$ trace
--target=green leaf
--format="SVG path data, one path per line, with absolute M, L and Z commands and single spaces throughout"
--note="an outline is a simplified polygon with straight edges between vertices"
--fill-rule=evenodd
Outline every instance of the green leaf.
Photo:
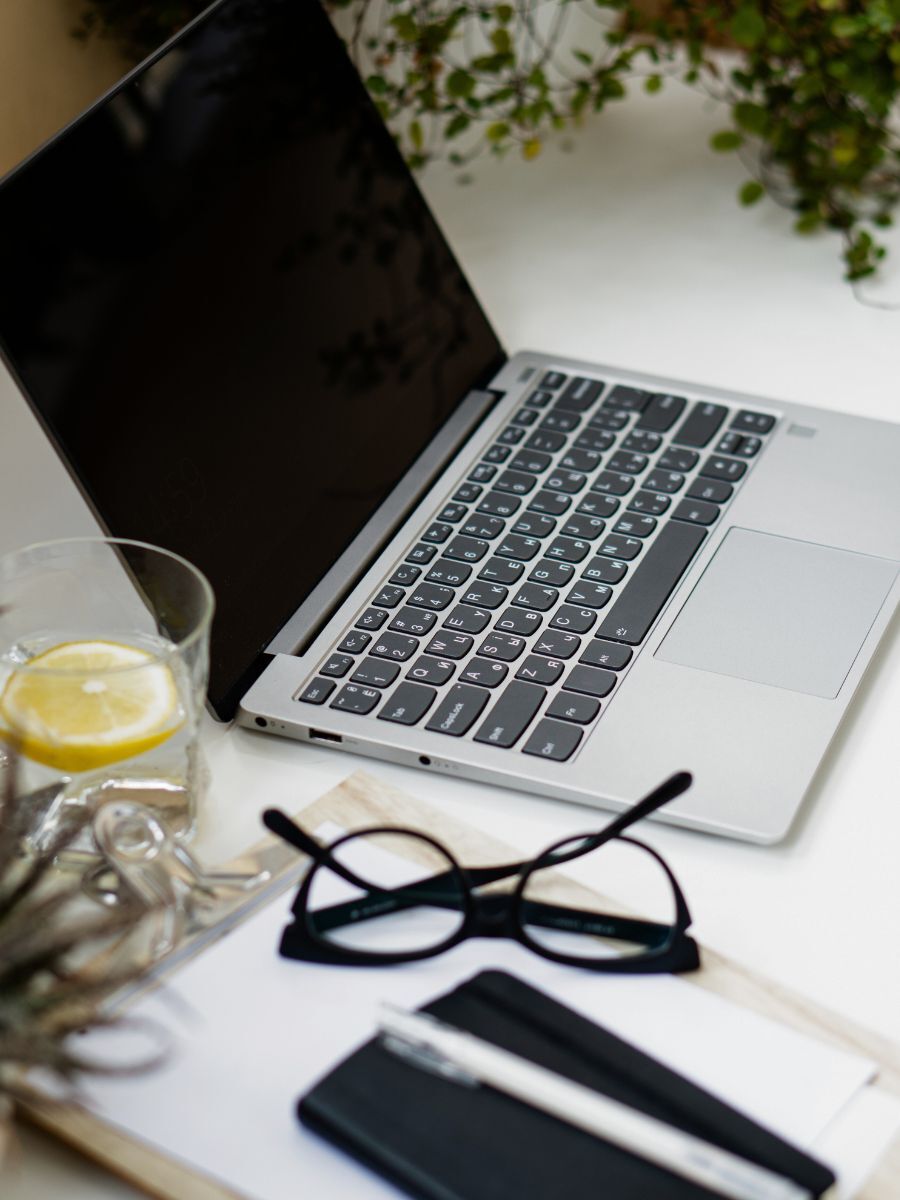
M 762 41 L 766 33 L 766 22 L 764 17 L 758 9 L 749 5 L 745 5 L 736 12 L 729 25 L 729 32 L 732 38 L 738 45 L 748 48 L 752 48 Z
M 663 83 L 662 77 L 659 75 L 651 75 L 645 80 L 644 87 L 645 91 L 651 94 L 659 92 L 661 90 Z
M 726 152 L 734 150 L 741 146 L 744 140 L 741 134 L 732 130 L 724 130 L 718 132 L 711 136 L 710 141 L 710 145 L 712 149 L 718 152 Z
M 403 41 L 410 42 L 415 41 L 418 37 L 419 30 L 414 18 L 408 13 L 400 13 L 391 18 L 389 23 L 393 27 L 397 34 Z
M 584 65 L 590 67 L 593 63 L 593 56 L 585 51 L 576 49 L 572 51 L 573 57 Z
M 384 95 L 388 90 L 389 85 L 383 76 L 375 74 L 369 76 L 366 80 L 366 86 L 371 94 L 378 96 Z
M 498 22 L 502 24 L 507 24 L 512 21 L 514 14 L 514 10 L 512 6 L 508 4 L 503 3 L 495 5 L 494 14 Z
M 763 136 L 769 126 L 770 116 L 766 108 L 761 105 L 745 102 L 739 102 L 733 106 L 733 115 L 736 122 L 741 128 L 756 136 Z
M 424 142 L 424 134 L 421 124 L 418 120 L 414 120 L 409 123 L 408 132 L 410 140 L 415 149 L 419 151 L 423 148 Z
M 444 132 L 445 138 L 449 140 L 457 136 L 470 127 L 471 120 L 465 113 L 457 113 L 448 123 Z
M 742 206 L 750 206 L 756 203 L 763 197 L 765 190 L 762 184 L 754 180 L 746 182 L 740 189 L 739 194 L 739 201 Z
M 498 55 L 507 55 L 511 53 L 512 44 L 509 32 L 504 28 L 498 28 L 492 32 L 490 39 L 493 46 Z
M 530 138 L 523 144 L 522 151 L 523 157 L 528 161 L 532 160 L 538 156 L 542 148 L 542 144 L 539 138 Z
M 494 122 L 487 127 L 485 134 L 487 140 L 495 144 L 501 142 L 508 137 L 511 128 L 507 122 Z
M 820 215 L 814 211 L 803 213 L 794 223 L 794 231 L 802 235 L 807 235 L 813 233 L 821 227 L 822 221 Z
M 452 71 L 447 78 L 445 86 L 447 94 L 455 98 L 466 98 L 474 91 L 476 84 L 475 78 L 467 71 L 461 68 Z

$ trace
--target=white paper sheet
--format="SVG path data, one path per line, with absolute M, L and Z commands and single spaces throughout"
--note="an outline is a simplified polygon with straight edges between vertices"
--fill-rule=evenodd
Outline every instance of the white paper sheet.
M 372 969 L 312 965 L 278 958 L 276 950 L 292 894 L 270 904 L 177 972 L 164 995 L 156 993 L 135 1005 L 133 1014 L 155 1020 L 177 1034 L 177 1045 L 170 1062 L 150 1075 L 92 1081 L 87 1094 L 104 1119 L 256 1200 L 296 1200 L 297 1196 L 377 1200 L 398 1195 L 395 1189 L 307 1132 L 295 1119 L 295 1102 L 320 1076 L 373 1034 L 377 1002 L 384 1000 L 413 1009 L 487 967 L 505 968 L 624 1037 L 791 1140 L 808 1146 L 875 1072 L 871 1062 L 829 1048 L 679 980 L 667 977 L 607 977 L 549 963 L 512 942 L 473 940 L 440 957 L 414 964 Z M 129 1038 L 120 1035 L 102 1051 L 106 1057 L 129 1058 Z

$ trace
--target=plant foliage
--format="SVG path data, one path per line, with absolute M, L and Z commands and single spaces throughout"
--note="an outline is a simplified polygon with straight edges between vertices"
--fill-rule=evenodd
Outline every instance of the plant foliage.
M 327 0 L 376 102 L 415 167 L 443 154 L 462 167 L 481 151 L 501 156 L 515 149 L 527 159 L 536 157 L 550 136 L 578 128 L 589 115 L 622 98 L 635 82 L 650 93 L 659 92 L 667 78 L 677 78 L 722 100 L 729 116 L 711 140 L 713 150 L 739 153 L 750 177 L 738 192 L 741 205 L 753 205 L 766 195 L 793 211 L 795 229 L 804 235 L 826 227 L 842 235 L 847 278 L 856 280 L 872 273 L 884 252 L 873 235 L 873 227 L 889 225 L 900 195 L 900 144 L 894 127 L 900 83 L 900 0 L 585 0 Z M 114 29 L 133 46 L 147 31 L 155 37 L 203 8 L 197 1 L 93 0 L 87 20 L 92 28 Z

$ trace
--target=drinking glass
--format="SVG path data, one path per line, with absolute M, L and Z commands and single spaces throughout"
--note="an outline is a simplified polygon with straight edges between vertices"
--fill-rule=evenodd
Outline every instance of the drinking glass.
M 31 840 L 34 849 L 43 849 L 59 831 L 74 808 L 130 799 L 152 808 L 175 838 L 186 839 L 194 829 L 197 807 L 206 785 L 206 771 L 198 745 L 198 731 L 207 682 L 209 633 L 214 604 L 211 585 L 197 569 L 176 554 L 136 541 L 98 537 L 68 539 L 31 545 L 0 558 L 0 738 L 16 748 L 21 760 L 21 785 L 36 798 Z

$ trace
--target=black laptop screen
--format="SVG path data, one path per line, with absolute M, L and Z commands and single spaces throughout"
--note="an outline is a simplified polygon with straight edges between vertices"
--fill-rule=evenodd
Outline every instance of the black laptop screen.
M 0 337 L 9 362 L 110 532 L 163 545 L 195 561 L 213 581 L 218 607 L 213 633 L 210 697 L 219 713 L 231 709 L 258 653 L 346 547 L 471 387 L 484 380 L 502 357 L 498 343 L 324 15 L 313 0 L 229 0 L 138 76 L 0 186 Z

